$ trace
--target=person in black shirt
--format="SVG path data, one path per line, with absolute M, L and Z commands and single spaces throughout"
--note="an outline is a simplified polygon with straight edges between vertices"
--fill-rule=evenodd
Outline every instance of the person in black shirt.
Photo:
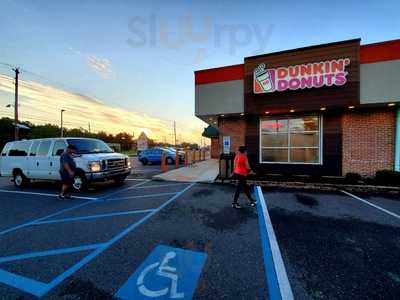
M 69 190 L 73 182 L 73 180 L 75 173 L 76 165 L 73 158 L 73 155 L 76 154 L 76 147 L 73 145 L 68 145 L 67 149 L 64 152 L 60 157 L 60 172 L 62 184 L 61 193 L 60 191 L 59 198 L 62 199 L 66 199 L 64 198 L 70 199 L 71 197 L 68 193 Z

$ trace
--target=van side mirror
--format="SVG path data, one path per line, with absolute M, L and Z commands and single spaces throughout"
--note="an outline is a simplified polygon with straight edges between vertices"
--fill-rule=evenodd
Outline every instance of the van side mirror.
M 58 149 L 56 152 L 56 156 L 61 156 L 61 155 L 64 151 L 64 149 Z

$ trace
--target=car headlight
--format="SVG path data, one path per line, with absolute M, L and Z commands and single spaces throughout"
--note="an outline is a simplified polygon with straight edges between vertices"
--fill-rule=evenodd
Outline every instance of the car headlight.
M 98 161 L 94 161 L 90 162 L 88 166 L 89 170 L 89 171 L 93 172 L 97 172 L 101 171 L 101 163 Z
M 131 168 L 131 161 L 128 157 L 127 162 L 127 167 L 130 168 Z

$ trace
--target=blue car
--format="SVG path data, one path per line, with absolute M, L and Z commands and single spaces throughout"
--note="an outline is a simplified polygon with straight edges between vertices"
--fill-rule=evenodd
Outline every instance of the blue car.
M 168 164 L 174 164 L 175 162 L 176 154 L 175 152 L 168 149 L 162 148 L 151 148 L 153 149 L 149 149 L 141 151 L 138 156 L 138 160 L 144 165 L 146 165 L 150 163 L 153 164 L 159 164 L 161 163 L 161 159 L 163 152 L 166 156 L 167 165 Z

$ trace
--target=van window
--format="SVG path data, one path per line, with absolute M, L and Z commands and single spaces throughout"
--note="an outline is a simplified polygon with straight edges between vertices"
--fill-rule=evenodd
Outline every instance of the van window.
M 55 156 L 59 156 L 63 153 L 66 148 L 66 143 L 62 140 L 57 140 L 54 145 L 52 155 Z
M 9 150 L 12 143 L 7 143 L 4 147 L 2 151 L 1 156 L 6 156 L 8 151 Z
M 40 143 L 40 140 L 35 140 L 37 141 L 33 141 L 30 151 L 30 154 L 28 155 L 32 156 L 36 156 L 37 152 L 37 149 Z
M 31 143 L 31 141 L 17 141 L 19 142 L 14 142 L 11 147 L 9 152 L 9 156 L 27 156 Z
M 37 152 L 37 156 L 47 156 L 51 144 L 51 140 L 43 140 L 45 141 L 41 141 L 40 145 Z

